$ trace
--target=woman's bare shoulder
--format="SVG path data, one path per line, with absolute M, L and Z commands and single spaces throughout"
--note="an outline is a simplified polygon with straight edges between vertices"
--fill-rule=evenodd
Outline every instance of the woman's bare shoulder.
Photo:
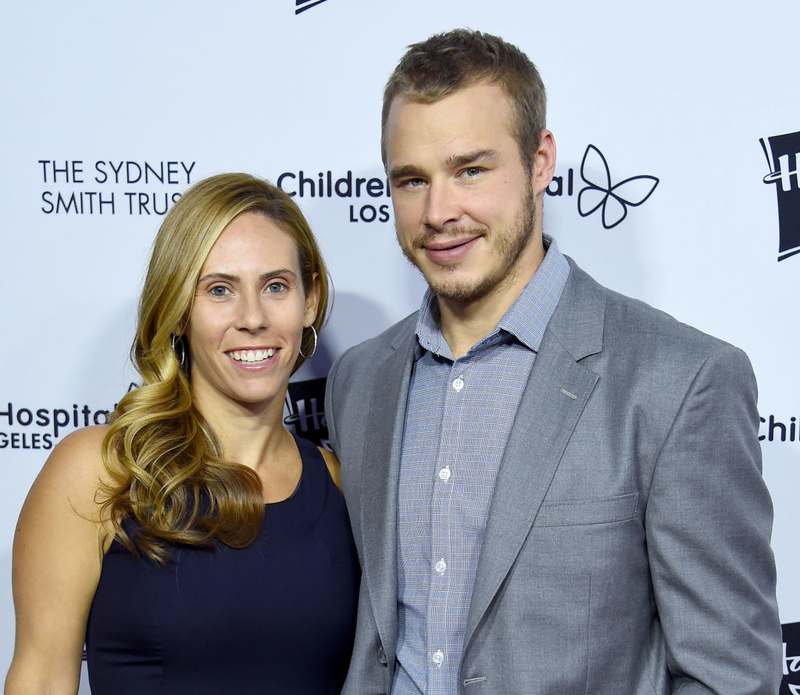
M 337 488 L 342 489 L 341 479 L 340 464 L 337 457 L 333 452 L 322 447 L 318 447 L 324 459 L 330 475 Z
M 70 434 L 58 443 L 46 461 L 32 489 L 48 498 L 66 499 L 78 513 L 92 518 L 96 518 L 97 492 L 110 482 L 111 477 L 103 462 L 102 449 L 104 439 L 109 429 L 107 424 L 80 429 Z

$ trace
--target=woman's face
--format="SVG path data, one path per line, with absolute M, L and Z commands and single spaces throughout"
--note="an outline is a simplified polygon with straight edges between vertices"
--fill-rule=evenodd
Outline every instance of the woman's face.
M 191 380 L 193 395 L 203 410 L 236 404 L 252 410 L 277 400 L 282 410 L 288 380 L 298 354 L 303 328 L 312 324 L 316 314 L 317 292 L 313 287 L 307 296 L 304 290 L 295 241 L 271 220 L 258 212 L 244 212 L 229 223 L 213 246 L 201 270 L 186 332 L 191 356 Z

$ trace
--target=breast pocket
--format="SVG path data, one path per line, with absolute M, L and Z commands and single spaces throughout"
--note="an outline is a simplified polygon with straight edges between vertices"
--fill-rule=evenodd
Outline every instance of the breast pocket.
M 550 527 L 605 524 L 627 521 L 634 518 L 637 510 L 638 492 L 634 492 L 612 497 L 578 500 L 568 500 L 557 502 L 544 502 L 541 507 L 534 521 L 534 527 Z

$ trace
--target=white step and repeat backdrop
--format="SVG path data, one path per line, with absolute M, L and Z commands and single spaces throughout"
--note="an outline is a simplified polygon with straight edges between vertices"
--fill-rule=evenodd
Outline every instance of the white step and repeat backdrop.
M 525 49 L 541 70 L 549 91 L 549 123 L 559 147 L 557 174 L 545 203 L 545 229 L 596 279 L 746 349 L 759 376 L 764 470 L 775 504 L 774 548 L 779 570 L 779 601 L 788 641 L 784 690 L 800 682 L 800 561 L 797 556 L 800 510 L 800 368 L 797 361 L 800 260 L 800 97 L 796 40 L 800 2 L 785 0 L 759 5 L 743 0 L 675 0 L 669 4 L 637 1 L 420 0 L 392 3 L 369 0 L 255 0 L 113 3 L 85 0 L 69 3 L 30 0 L 6 5 L 0 33 L 0 123 L 2 127 L 0 264 L 6 274 L 0 362 L 0 667 L 4 674 L 12 653 L 14 631 L 10 579 L 12 533 L 22 500 L 55 442 L 78 426 L 101 422 L 136 378 L 127 359 L 138 292 L 151 241 L 167 209 L 189 185 L 212 173 L 236 170 L 258 173 L 295 195 L 322 243 L 336 286 L 336 305 L 317 357 L 297 375 L 287 406 L 287 422 L 313 437 L 324 423 L 320 382 L 336 355 L 414 310 L 425 287 L 398 252 L 378 144 L 381 87 L 408 43 L 459 25 L 499 34 Z

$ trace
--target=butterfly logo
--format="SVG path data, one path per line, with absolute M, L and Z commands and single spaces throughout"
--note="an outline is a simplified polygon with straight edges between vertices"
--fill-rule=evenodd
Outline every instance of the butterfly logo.
M 629 207 L 635 207 L 644 203 L 651 195 L 659 183 L 659 179 L 649 175 L 632 176 L 612 186 L 610 172 L 606 159 L 596 146 L 588 144 L 581 163 L 580 176 L 587 185 L 580 192 L 578 198 L 578 212 L 584 218 L 602 209 L 602 224 L 605 229 L 612 229 L 621 223 L 627 216 Z M 597 176 L 598 170 L 602 174 Z

